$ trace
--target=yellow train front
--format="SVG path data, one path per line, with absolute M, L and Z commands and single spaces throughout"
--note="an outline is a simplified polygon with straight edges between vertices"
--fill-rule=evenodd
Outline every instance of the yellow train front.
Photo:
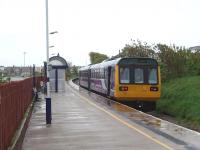
M 81 68 L 79 71 L 79 85 L 89 90 L 97 92 L 121 102 L 128 103 L 134 107 L 141 110 L 148 111 L 154 110 L 156 106 L 156 101 L 160 98 L 161 90 L 160 69 L 158 64 L 156 60 L 151 58 L 120 58 L 113 60 L 105 61 L 101 63 Z

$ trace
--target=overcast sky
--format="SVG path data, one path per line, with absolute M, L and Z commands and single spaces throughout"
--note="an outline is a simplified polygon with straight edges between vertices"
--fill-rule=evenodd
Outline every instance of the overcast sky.
M 50 45 L 54 45 L 56 47 L 50 49 L 50 56 L 58 53 L 68 61 L 72 62 L 75 65 L 84 65 L 89 64 L 89 58 L 88 53 L 94 51 L 106 54 L 109 56 L 116 55 L 120 49 L 121 49 L 133 39 L 139 39 L 151 43 L 161 43 L 181 45 L 188 47 L 200 45 L 200 21 L 199 17 L 200 13 L 200 0 L 49 0 L 49 32 L 58 31 L 58 33 L 53 35 L 49 35 Z M 38 66 L 42 65 L 46 59 L 45 34 L 45 0 L 0 0 L 0 65 L 8 66 L 12 65 L 19 66 L 23 66 L 24 62 L 23 57 L 24 57 L 23 52 L 27 52 L 26 57 L 26 65 L 36 64 Z

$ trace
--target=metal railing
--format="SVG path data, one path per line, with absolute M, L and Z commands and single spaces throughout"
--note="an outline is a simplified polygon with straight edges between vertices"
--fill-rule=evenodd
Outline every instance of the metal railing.
M 27 79 L 20 81 L 16 81 L 4 84 L 0 84 L 0 150 L 6 150 L 8 147 L 15 132 L 19 126 L 21 121 L 23 118 L 26 111 L 28 107 L 31 103 L 33 98 L 33 78 L 27 78 Z M 42 77 L 35 77 L 36 85 L 38 88 L 40 85 L 40 81 L 44 80 L 43 79 Z

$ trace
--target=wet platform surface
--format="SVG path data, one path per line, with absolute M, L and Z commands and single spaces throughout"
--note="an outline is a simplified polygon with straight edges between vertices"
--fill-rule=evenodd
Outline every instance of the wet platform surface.
M 45 114 L 45 101 L 41 100 L 35 104 L 32 116 L 22 147 L 23 150 L 133 150 L 145 150 L 180 149 L 188 149 L 195 150 L 200 149 L 200 134 L 194 132 L 145 114 L 123 105 L 89 92 L 83 89 L 78 90 L 78 89 L 75 85 L 76 90 L 67 84 L 65 93 L 52 93 L 52 125 L 46 125 Z

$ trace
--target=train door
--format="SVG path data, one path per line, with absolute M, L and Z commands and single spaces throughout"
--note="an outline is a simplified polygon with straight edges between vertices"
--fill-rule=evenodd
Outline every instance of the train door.
M 91 69 L 88 69 L 88 89 L 90 92 L 91 88 L 91 86 L 90 88 L 91 84 Z
M 111 82 L 110 83 L 111 73 L 111 67 L 110 65 L 107 69 L 107 96 L 110 96 Z
M 110 96 L 113 97 L 114 97 L 115 81 L 115 68 L 113 67 L 111 68 L 110 79 Z

